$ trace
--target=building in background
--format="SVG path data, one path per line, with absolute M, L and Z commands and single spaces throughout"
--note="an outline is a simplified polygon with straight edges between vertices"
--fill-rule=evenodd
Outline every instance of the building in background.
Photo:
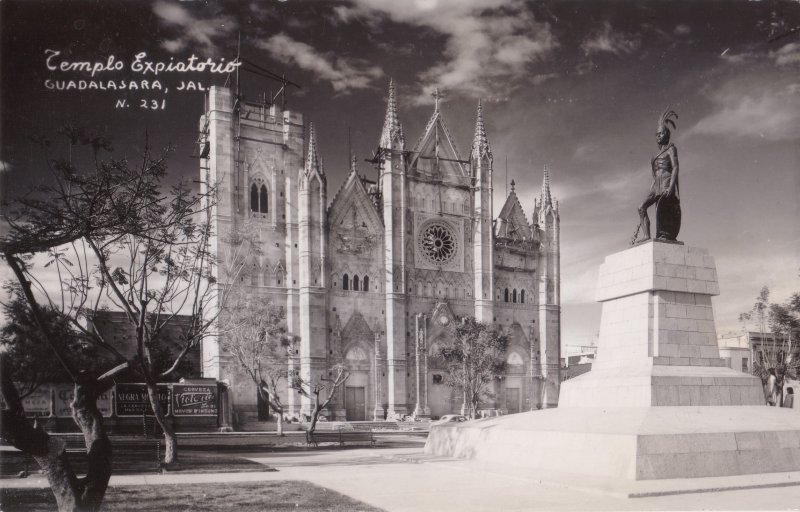
M 510 334 L 507 375 L 497 381 L 495 398 L 484 407 L 509 413 L 557 405 L 560 376 L 560 256 L 558 203 L 552 197 L 546 168 L 540 196 L 531 203 L 532 217 L 527 217 L 513 185 L 497 218 L 493 217 L 493 158 L 484 125 L 482 107 L 478 104 L 474 134 L 467 157 L 461 156 L 445 122 L 438 98 L 424 132 L 414 145 L 407 144 L 399 117 L 394 87 L 391 83 L 383 129 L 374 135 L 379 148 L 373 161 L 375 169 L 359 170 L 354 157 L 345 182 L 329 201 L 326 174 L 311 125 L 306 129 L 302 114 L 281 109 L 278 105 L 245 103 L 227 88 L 213 87 L 208 94 L 208 111 L 201 117 L 201 181 L 218 186 L 218 200 L 213 210 L 214 249 L 221 260 L 226 259 L 225 236 L 247 223 L 256 224 L 261 251 L 251 255 L 237 286 L 255 300 L 271 301 L 285 309 L 289 331 L 299 336 L 298 369 L 305 379 L 325 378 L 331 366 L 343 363 L 352 374 L 326 413 L 331 419 L 354 420 L 396 418 L 408 414 L 439 416 L 460 410 L 463 400 L 444 384 L 444 368 L 431 355 L 441 341 L 452 336 L 455 323 L 467 315 L 500 326 Z M 203 345 L 203 375 L 228 381 L 239 423 L 257 419 L 257 392 L 250 379 L 238 375 L 218 339 L 206 339 Z M 289 415 L 309 414 L 312 403 L 287 389 Z
M 590 345 L 564 345 L 563 356 L 561 359 L 561 382 L 578 376 L 590 371 L 597 353 L 596 339 Z
M 782 335 L 769 332 L 762 332 L 749 331 L 737 333 L 728 333 L 718 336 L 718 344 L 720 351 L 720 356 L 728 361 L 728 367 L 749 373 L 753 371 L 753 361 L 776 361 L 776 357 L 789 350 L 795 362 L 800 361 L 800 347 L 796 342 L 793 346 L 786 344 Z M 793 337 L 797 339 L 800 333 L 796 332 Z
M 96 329 L 103 339 L 114 346 L 125 357 L 131 359 L 135 358 L 137 354 L 136 335 L 135 328 L 128 319 L 125 312 L 119 311 L 99 310 L 92 315 L 90 329 Z M 184 346 L 185 335 L 191 324 L 191 315 L 175 315 L 164 327 L 160 334 L 162 341 L 156 346 L 159 353 L 155 356 L 163 365 L 162 371 L 168 369 Z M 201 377 L 202 370 L 200 346 L 195 346 L 188 351 L 172 374 L 159 381 L 172 382 L 183 378 L 192 379 Z M 115 380 L 127 380 L 142 381 L 142 378 L 125 373 Z

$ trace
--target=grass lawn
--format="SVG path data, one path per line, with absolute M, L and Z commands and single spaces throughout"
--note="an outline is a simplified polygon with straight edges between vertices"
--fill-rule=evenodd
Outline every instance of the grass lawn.
M 237 456 L 212 452 L 200 449 L 180 448 L 178 463 L 167 471 L 171 473 L 239 472 L 271 471 L 272 468 Z M 134 453 L 126 453 L 117 449 L 113 457 L 113 474 L 150 473 L 160 472 L 155 451 L 151 454 L 138 452 Z M 26 456 L 22 452 L 12 451 L 3 451 L 0 455 L 0 475 L 7 477 L 15 475 L 25 469 Z M 77 473 L 83 474 L 87 471 L 85 454 L 70 454 L 69 459 Z M 31 458 L 27 457 L 29 471 L 35 472 L 40 469 L 37 463 Z
M 104 500 L 102 511 L 170 511 L 193 512 L 227 510 L 239 512 L 284 511 L 336 511 L 347 512 L 364 511 L 377 512 L 381 510 L 367 505 L 331 490 L 302 481 L 263 481 L 230 483 L 109 487 Z M 0 509 L 5 512 L 20 511 L 50 512 L 56 509 L 56 503 L 50 489 L 0 489 Z

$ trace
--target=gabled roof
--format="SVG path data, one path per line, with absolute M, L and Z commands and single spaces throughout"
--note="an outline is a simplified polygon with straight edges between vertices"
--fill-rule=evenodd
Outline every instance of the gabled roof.
M 514 190 L 514 184 L 512 180 L 512 189 L 505 202 L 498 216 L 495 229 L 496 238 L 505 238 L 518 241 L 528 241 L 533 239 L 533 233 L 527 219 L 520 202 Z
M 428 122 L 424 132 L 413 148 L 409 168 L 409 173 L 415 173 L 423 176 L 440 179 L 444 182 L 460 185 L 469 185 L 469 177 L 468 164 L 461 158 L 439 108 L 438 103 L 432 116 Z
M 361 177 L 358 174 L 355 168 L 352 168 L 347 178 L 335 195 L 328 209 L 328 218 L 331 226 L 335 226 L 342 216 L 350 210 L 351 205 L 356 204 L 362 205 L 359 211 L 363 210 L 370 221 L 374 223 L 374 226 L 382 229 L 383 223 L 380 216 L 372 202 L 370 197 Z

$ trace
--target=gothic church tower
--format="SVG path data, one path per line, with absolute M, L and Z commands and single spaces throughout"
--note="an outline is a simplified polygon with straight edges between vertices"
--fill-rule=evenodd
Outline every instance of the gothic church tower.
M 493 279 L 494 257 L 493 231 L 492 227 L 493 207 L 492 166 L 493 158 L 485 131 L 481 101 L 478 102 L 475 131 L 470 157 L 470 162 L 473 196 L 473 254 L 474 276 L 475 317 L 478 321 L 490 323 L 494 321 Z
M 386 114 L 380 140 L 380 152 L 382 159 L 379 172 L 379 184 L 383 202 L 382 207 L 385 251 L 384 264 L 384 277 L 386 329 L 386 364 L 388 403 L 388 415 L 403 414 L 407 413 L 406 381 L 406 307 L 405 278 L 406 266 L 405 257 L 406 235 L 406 180 L 405 141 L 398 117 L 394 82 L 390 81 Z
M 560 220 L 557 201 L 552 200 L 548 168 L 544 167 L 541 196 L 535 204 L 534 217 L 537 221 L 541 232 L 541 249 L 539 259 L 539 293 L 538 302 L 541 375 L 543 379 L 543 407 L 555 407 L 558 403 L 558 392 L 560 383 Z
M 309 382 L 316 381 L 325 376 L 327 369 L 327 346 L 326 311 L 328 278 L 325 271 L 327 250 L 327 182 L 321 160 L 318 156 L 313 124 L 309 124 L 309 130 L 307 155 L 303 167 L 299 170 L 298 187 L 298 227 L 299 289 L 300 345 L 299 349 L 300 377 Z M 309 415 L 313 406 L 308 397 L 301 397 L 301 412 Z

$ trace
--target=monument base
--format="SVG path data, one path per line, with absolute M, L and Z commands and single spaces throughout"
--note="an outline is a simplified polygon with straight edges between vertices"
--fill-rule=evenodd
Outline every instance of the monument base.
M 800 414 L 790 409 L 767 407 L 759 378 L 728 368 L 719 356 L 711 297 L 720 294 L 714 260 L 705 249 L 652 240 L 607 257 L 600 268 L 597 299 L 603 304 L 597 354 L 590 372 L 562 383 L 558 408 L 432 428 L 424 451 L 429 454 L 461 458 L 530 469 L 531 474 L 563 473 L 628 482 L 743 475 L 800 471 Z
M 469 459 L 546 472 L 551 471 L 581 475 L 629 480 L 712 477 L 766 473 L 800 471 L 800 416 L 793 410 L 761 406 L 697 407 L 672 407 L 582 408 L 550 409 L 449 425 L 432 426 L 425 448 L 427 454 Z

